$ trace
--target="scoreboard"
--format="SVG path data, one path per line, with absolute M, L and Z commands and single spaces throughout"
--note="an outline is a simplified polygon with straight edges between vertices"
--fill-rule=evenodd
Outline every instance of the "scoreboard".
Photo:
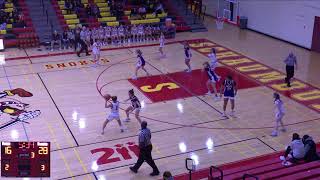
M 50 177 L 50 142 L 1 142 L 1 177 Z

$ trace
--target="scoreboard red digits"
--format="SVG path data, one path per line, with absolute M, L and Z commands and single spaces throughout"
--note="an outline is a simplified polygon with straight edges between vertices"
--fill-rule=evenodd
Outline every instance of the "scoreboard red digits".
M 50 177 L 50 142 L 1 142 L 1 176 L 4 177 Z

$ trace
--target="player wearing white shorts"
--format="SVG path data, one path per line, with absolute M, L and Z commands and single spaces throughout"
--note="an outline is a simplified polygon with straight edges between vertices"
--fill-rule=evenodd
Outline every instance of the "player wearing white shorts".
M 140 49 L 136 50 L 136 52 L 138 61 L 136 65 L 135 74 L 133 78 L 131 79 L 137 79 L 138 70 L 140 69 L 140 68 L 146 72 L 147 76 L 149 76 L 149 73 L 148 72 L 144 67 L 146 63 L 142 55 L 142 51 Z
M 136 26 L 137 25 L 133 25 L 131 28 L 132 41 L 135 42 L 139 41 L 138 40 L 137 38 L 138 30 Z
M 105 106 L 107 108 L 111 108 L 111 112 L 103 124 L 102 133 L 103 134 L 104 134 L 104 130 L 107 124 L 114 119 L 117 120 L 118 123 L 120 127 L 122 133 L 123 131 L 124 133 L 124 129 L 120 120 L 119 109 L 119 101 L 117 101 L 117 97 L 115 96 L 113 96 L 111 97 L 112 101 L 109 105 L 108 101 L 106 101 Z
M 237 86 L 235 81 L 233 80 L 231 75 L 228 75 L 226 79 L 222 85 L 221 86 L 220 93 L 220 97 L 222 97 L 222 92 L 224 96 L 223 112 L 222 116 L 225 117 L 227 117 L 226 113 L 226 109 L 229 98 L 231 102 L 231 111 L 230 115 L 233 117 L 235 117 L 234 113 L 235 103 L 234 99 L 237 93 Z
M 134 91 L 132 88 L 128 93 L 129 93 L 129 99 L 125 100 L 127 101 L 130 100 L 131 102 L 131 106 L 130 106 L 126 109 L 126 113 L 127 117 L 125 120 L 127 122 L 129 122 L 130 121 L 129 114 L 134 111 L 135 111 L 135 116 L 139 123 L 141 124 L 141 120 L 139 114 L 141 109 L 141 105 L 139 99 L 135 96 Z
M 113 27 L 112 30 L 112 34 L 111 35 L 112 39 L 112 43 L 114 44 L 118 42 L 118 31 L 117 27 Z
M 101 25 L 98 32 L 99 34 L 99 39 L 102 45 L 104 45 L 105 44 L 104 39 L 105 34 L 104 29 Z
M 191 72 L 192 71 L 191 68 L 190 61 L 192 56 L 190 48 L 187 42 L 184 42 L 184 46 L 185 62 L 186 66 L 187 64 L 188 69 L 184 70 L 187 72 Z
M 88 47 L 91 47 L 91 30 L 89 29 L 87 29 L 85 34 L 86 38 L 86 40 L 85 41 Z
M 163 33 L 161 31 L 161 34 L 159 40 L 159 51 L 161 55 L 161 57 L 165 57 L 165 55 L 163 51 L 163 50 L 165 43 L 165 37 Z
M 98 63 L 100 59 L 100 50 L 102 45 L 100 41 L 96 41 L 98 42 L 94 42 L 92 47 L 93 59 L 96 64 L 98 64 Z
M 112 30 L 110 26 L 107 26 L 105 30 L 105 38 L 106 44 L 112 43 L 111 42 L 112 39 L 111 38 L 111 32 Z
M 208 55 L 208 56 L 211 61 L 210 62 L 210 66 L 213 71 L 218 65 L 218 62 L 216 56 L 216 52 L 214 48 L 212 48 L 212 52 L 209 54 Z
M 138 26 L 137 30 L 138 28 L 138 38 L 140 42 L 141 42 L 145 40 L 145 33 L 144 28 L 142 24 L 138 25 Z
M 214 99 L 217 100 L 219 99 L 216 87 L 216 83 L 219 81 L 219 77 L 210 67 L 209 63 L 207 62 L 206 62 L 202 65 L 204 65 L 204 70 L 206 73 L 208 77 L 207 83 L 206 84 L 208 91 L 207 95 L 211 95 L 210 86 L 211 86 L 214 91 L 215 96 Z
M 92 41 L 95 42 L 99 39 L 99 36 L 97 28 L 94 28 L 92 31 L 91 35 L 92 37 Z
M 118 28 L 118 32 L 119 40 L 120 43 L 124 43 L 125 38 L 124 29 L 124 28 L 121 24 Z
M 279 124 L 280 124 L 282 129 L 281 130 L 282 132 L 286 132 L 286 130 L 285 128 L 282 120 L 285 114 L 285 110 L 283 101 L 280 99 L 280 95 L 278 93 L 274 93 L 273 95 L 274 99 L 275 111 L 275 115 L 276 125 L 274 130 L 271 135 L 271 136 L 275 137 L 279 135 L 278 134 Z

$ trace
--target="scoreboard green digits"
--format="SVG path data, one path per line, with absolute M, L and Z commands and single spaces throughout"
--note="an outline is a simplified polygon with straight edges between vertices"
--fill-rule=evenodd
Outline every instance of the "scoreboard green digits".
M 1 177 L 50 177 L 50 142 L 1 142 Z

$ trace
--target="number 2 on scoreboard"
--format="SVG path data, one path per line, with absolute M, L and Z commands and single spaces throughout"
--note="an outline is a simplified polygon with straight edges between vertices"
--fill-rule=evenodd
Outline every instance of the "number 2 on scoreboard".
M 39 155 L 44 154 L 44 155 L 48 154 L 48 147 L 39 147 L 38 153 Z

